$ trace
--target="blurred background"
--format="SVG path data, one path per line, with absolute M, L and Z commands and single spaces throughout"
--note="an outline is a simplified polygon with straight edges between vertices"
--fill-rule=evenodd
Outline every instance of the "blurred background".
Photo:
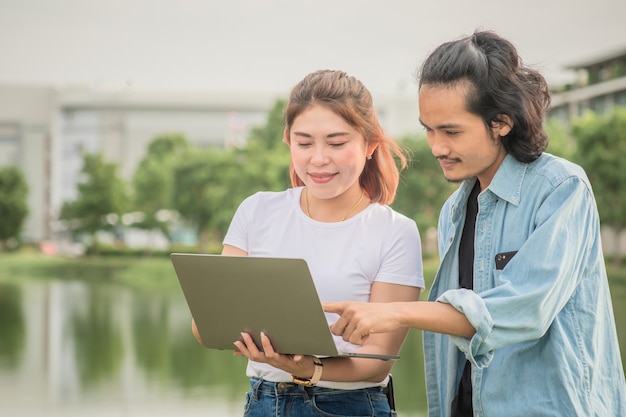
M 437 263 L 434 229 L 439 208 L 454 187 L 446 183 L 428 149 L 418 122 L 416 69 L 437 45 L 481 29 L 494 30 L 514 42 L 525 62 L 544 73 L 554 95 L 546 126 L 551 136 L 549 151 L 580 163 L 587 171 L 595 190 L 603 226 L 603 240 L 623 357 L 626 343 L 626 268 L 621 264 L 626 250 L 626 174 L 622 168 L 626 163 L 626 3 L 620 0 L 527 2 L 445 0 L 434 2 L 391 0 L 383 3 L 355 1 L 213 0 L 0 0 L 0 413 L 21 416 L 90 414 L 114 416 L 177 415 L 241 416 L 246 385 L 245 363 L 228 352 L 209 351 L 196 344 L 189 329 L 190 316 L 167 256 L 172 251 L 219 252 L 222 237 L 239 202 L 254 191 L 287 188 L 288 153 L 282 142 L 281 110 L 290 88 L 309 72 L 326 68 L 343 70 L 360 79 L 371 91 L 384 129 L 413 152 L 410 170 L 405 171 L 394 207 L 417 221 L 423 238 L 427 279 L 433 279 Z M 426 411 L 420 334 L 411 332 L 394 372 L 401 416 L 422 416 Z

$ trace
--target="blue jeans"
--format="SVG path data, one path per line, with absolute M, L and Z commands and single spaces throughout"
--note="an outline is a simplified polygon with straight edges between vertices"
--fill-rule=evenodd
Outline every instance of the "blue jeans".
M 247 394 L 244 417 L 290 416 L 303 417 L 360 417 L 364 416 L 377 417 L 387 417 L 396 415 L 391 413 L 387 398 L 381 387 L 376 387 L 354 390 L 341 390 L 318 387 L 307 387 L 288 382 L 275 383 L 256 378 L 250 378 L 251 389 Z

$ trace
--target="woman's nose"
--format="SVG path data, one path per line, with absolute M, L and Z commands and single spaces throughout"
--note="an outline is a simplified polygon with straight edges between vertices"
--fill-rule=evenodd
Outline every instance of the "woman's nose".
M 313 153 L 311 157 L 311 162 L 316 165 L 322 165 L 327 163 L 328 161 L 328 157 L 326 148 L 324 146 L 320 146 L 313 149 Z

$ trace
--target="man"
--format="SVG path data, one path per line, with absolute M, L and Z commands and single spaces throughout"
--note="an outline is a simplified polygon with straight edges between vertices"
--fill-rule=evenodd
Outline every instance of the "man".
M 585 173 L 579 166 L 544 152 L 548 142 L 542 123 L 550 101 L 548 86 L 541 74 L 523 65 L 514 45 L 492 32 L 485 31 L 439 46 L 425 61 L 419 75 L 420 120 L 427 133 L 428 142 L 447 179 L 461 184 L 440 211 L 438 234 L 441 263 L 427 301 L 404 303 L 325 303 L 324 310 L 341 314 L 332 331 L 352 343 L 362 343 L 370 334 L 408 327 L 423 329 L 429 416 L 527 416 L 626 416 L 626 388 L 601 245 L 598 214 L 592 190 Z

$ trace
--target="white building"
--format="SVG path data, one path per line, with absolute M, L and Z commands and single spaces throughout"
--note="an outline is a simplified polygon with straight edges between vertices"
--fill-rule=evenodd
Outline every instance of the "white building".
M 550 117 L 557 118 L 566 123 L 580 116 L 587 110 L 591 110 L 597 113 L 608 113 L 618 106 L 626 106 L 626 47 L 616 50 L 605 52 L 570 65 L 567 67 L 577 73 L 577 81 L 570 85 L 563 86 L 552 94 Z

